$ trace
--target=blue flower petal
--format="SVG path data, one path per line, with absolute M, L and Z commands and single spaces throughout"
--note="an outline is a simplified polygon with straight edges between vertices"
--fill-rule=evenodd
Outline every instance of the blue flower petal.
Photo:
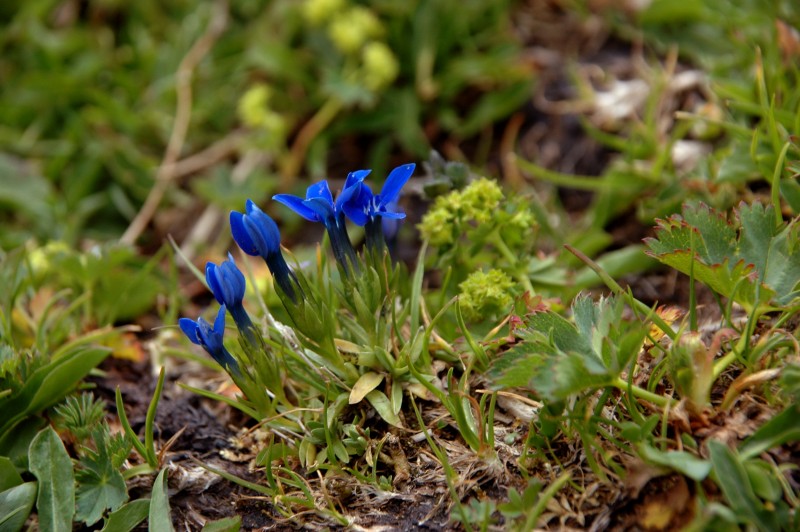
M 236 266 L 232 258 L 229 253 L 230 259 L 221 263 L 219 266 L 211 262 L 207 263 L 206 270 L 206 279 L 210 289 L 218 303 L 227 305 L 229 307 L 236 307 L 241 305 L 246 288 L 246 283 L 243 275 Z
M 368 169 L 366 170 L 359 170 L 349 173 L 347 177 L 341 193 L 337 196 L 335 204 L 337 210 L 343 210 L 345 204 L 351 201 L 351 199 L 359 194 L 362 188 L 362 183 L 371 171 Z
M 202 345 L 207 351 L 211 352 L 217 349 L 218 345 L 221 345 L 221 337 L 218 342 L 216 336 L 210 324 L 201 317 L 197 318 L 197 336 L 200 345 Z
M 300 197 L 288 194 L 280 194 L 273 196 L 273 200 L 274 200 L 288 207 L 297 214 L 309 221 L 316 222 L 322 221 L 314 210 L 304 205 L 304 200 Z
M 221 344 L 221 339 L 224 333 L 225 327 L 225 319 L 226 307 L 223 303 L 220 308 L 218 312 L 217 316 L 215 320 L 213 329 L 215 334 L 219 335 Z
M 234 240 L 237 244 L 246 254 L 254 256 L 258 255 L 258 251 L 253 241 L 250 237 L 245 227 L 243 214 L 233 210 L 230 214 L 230 222 L 232 235 Z
M 205 275 L 208 286 L 218 303 L 222 304 L 225 302 L 224 295 L 224 289 L 219 278 L 217 269 L 218 269 L 217 265 L 209 261 L 206 265 Z
M 265 257 L 280 250 L 280 233 L 277 225 L 273 219 L 256 206 L 253 206 L 250 210 L 250 214 L 244 218 L 244 225 L 249 235 L 257 250 L 259 255 Z
M 190 341 L 195 344 L 200 345 L 200 341 L 198 337 L 197 332 L 198 327 L 196 322 L 188 318 L 180 318 L 178 323 L 180 328 Z
M 323 198 L 319 197 L 312 197 L 303 202 L 304 206 L 314 211 L 318 217 L 318 219 L 327 225 L 332 222 L 335 222 L 336 212 L 333 203 L 327 201 Z
M 317 198 L 321 199 L 332 205 L 333 205 L 333 197 L 329 186 L 326 180 L 325 180 L 315 183 L 308 187 L 306 195 L 306 200 Z
M 226 296 L 225 304 L 230 305 L 227 301 L 239 302 L 243 299 L 246 288 L 246 282 L 243 274 L 238 268 L 229 254 L 229 260 L 221 263 L 218 274 L 223 282 L 223 292 Z
M 404 219 L 406 216 L 406 214 L 402 212 L 380 211 L 379 215 L 383 218 L 388 219 Z
M 413 173 L 416 165 L 412 163 L 410 164 L 402 165 L 395 168 L 391 171 L 382 188 L 379 198 L 379 205 L 385 206 L 395 200 L 398 196 L 401 190 Z
M 374 196 L 370 188 L 365 184 L 361 184 L 359 188 L 358 193 L 342 204 L 342 210 L 349 219 L 357 225 L 364 226 L 369 219 L 371 212 L 372 204 Z

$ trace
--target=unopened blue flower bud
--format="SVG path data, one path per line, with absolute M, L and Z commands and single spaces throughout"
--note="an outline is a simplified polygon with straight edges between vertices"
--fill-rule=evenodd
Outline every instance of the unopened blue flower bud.
M 215 320 L 213 327 L 200 316 L 196 321 L 186 318 L 179 319 L 179 326 L 191 342 L 204 348 L 215 361 L 219 364 L 229 373 L 237 377 L 242 375 L 237 362 L 223 345 L 223 338 L 225 326 L 225 320 L 226 306 L 222 305 Z
M 229 259 L 218 265 L 208 262 L 206 266 L 206 279 L 209 287 L 218 302 L 226 306 L 240 330 L 247 330 L 252 326 L 252 322 L 244 309 L 243 302 L 246 286 L 244 275 L 237 267 L 231 254 L 229 253 Z
M 242 250 L 249 255 L 262 257 L 266 263 L 276 283 L 287 296 L 295 303 L 303 295 L 296 278 L 290 269 L 283 256 L 280 249 L 280 234 L 276 223 L 250 200 L 246 202 L 246 214 L 234 211 L 230 212 L 230 221 L 233 238 Z

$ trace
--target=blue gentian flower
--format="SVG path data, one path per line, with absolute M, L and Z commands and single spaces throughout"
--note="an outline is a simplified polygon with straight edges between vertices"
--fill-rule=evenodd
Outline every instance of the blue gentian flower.
M 225 326 L 225 320 L 226 306 L 222 305 L 215 320 L 213 327 L 201 317 L 194 321 L 188 318 L 181 318 L 178 325 L 192 343 L 202 346 L 216 362 L 222 366 L 227 372 L 240 378 L 241 372 L 237 362 L 223 345 L 223 338 Z
M 369 174 L 370 170 L 359 170 L 349 174 L 342 192 L 335 203 L 328 183 L 324 180 L 311 185 L 307 190 L 306 197 L 302 198 L 288 194 L 273 195 L 273 199 L 285 205 L 301 216 L 309 221 L 323 223 L 328 233 L 336 260 L 344 270 L 346 275 L 350 275 L 352 269 L 357 269 L 356 255 L 348 236 L 345 225 L 345 213 L 342 208 L 343 204 L 349 201 L 354 194 L 358 192 L 362 181 Z
M 379 194 L 374 195 L 370 187 L 362 182 L 366 175 L 360 176 L 359 180 L 354 179 L 350 186 L 350 193 L 341 204 L 341 208 L 350 220 L 361 226 L 365 226 L 368 247 L 379 248 L 382 244 L 382 235 L 386 234 L 385 228 L 396 233 L 397 225 L 388 222 L 392 220 L 399 220 L 405 218 L 405 213 L 397 211 L 399 193 L 402 188 L 411 176 L 415 168 L 415 164 L 411 163 L 394 168 L 387 178 Z
M 396 211 L 397 200 L 402 188 L 411 176 L 415 168 L 415 164 L 411 163 L 394 168 L 387 178 L 381 190 L 380 194 L 374 195 L 369 187 L 363 181 L 367 174 L 361 175 L 359 180 L 354 179 L 350 186 L 351 192 L 342 202 L 341 207 L 349 219 L 358 225 L 364 226 L 372 219 L 379 217 L 394 219 L 401 219 L 405 217 L 404 213 Z
M 288 297 L 294 302 L 298 302 L 298 295 L 303 296 L 296 278 L 289 268 L 280 250 L 280 234 L 276 222 L 248 199 L 246 205 L 246 214 L 234 211 L 230 212 L 230 221 L 233 238 L 239 246 L 246 254 L 254 256 L 261 256 L 265 261 L 277 284 Z
M 243 306 L 243 302 L 246 286 L 245 277 L 237 267 L 231 254 L 229 252 L 227 261 L 222 262 L 219 266 L 211 262 L 206 264 L 206 279 L 209 287 L 218 303 L 224 305 L 231 314 L 239 329 L 246 332 L 252 328 L 253 324 Z

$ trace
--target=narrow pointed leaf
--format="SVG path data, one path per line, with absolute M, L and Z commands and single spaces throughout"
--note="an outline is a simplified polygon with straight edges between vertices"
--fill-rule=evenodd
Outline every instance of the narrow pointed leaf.
M 167 469 L 162 469 L 157 476 L 154 483 L 150 502 L 148 520 L 149 530 L 154 531 L 174 532 L 174 528 L 171 520 L 167 489 Z

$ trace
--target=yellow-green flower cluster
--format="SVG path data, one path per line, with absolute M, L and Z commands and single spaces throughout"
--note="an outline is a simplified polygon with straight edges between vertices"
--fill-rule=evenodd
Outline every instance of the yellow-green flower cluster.
M 460 290 L 459 301 L 460 308 L 466 320 L 474 321 L 482 317 L 486 318 L 498 313 L 503 314 L 510 312 L 513 301 L 512 290 L 515 284 L 506 273 L 497 269 L 491 269 L 487 272 L 479 271 L 473 272 L 459 286 Z
M 424 239 L 434 246 L 447 246 L 455 243 L 460 235 L 462 224 L 470 223 L 485 224 L 493 219 L 504 197 L 503 193 L 496 181 L 482 178 L 471 183 L 461 191 L 453 191 L 444 196 L 439 196 L 432 207 L 424 217 L 418 227 Z M 532 217 L 528 211 L 520 212 L 528 212 L 527 216 L 532 222 Z
M 359 50 L 371 40 L 380 37 L 383 32 L 383 27 L 379 19 L 368 9 L 362 6 L 352 6 L 335 14 L 330 21 L 328 28 L 328 33 L 335 46 L 344 54 L 353 54 Z
M 346 4 L 346 0 L 307 0 L 303 5 L 303 14 L 308 21 L 313 25 L 320 25 L 329 19 L 344 8 Z
M 479 223 L 484 223 L 490 220 L 504 197 L 502 190 L 496 181 L 482 178 L 473 182 L 464 189 L 461 195 L 461 202 L 465 215 Z
M 270 137 L 277 139 L 283 139 L 286 133 L 287 125 L 283 117 L 278 113 L 269 108 L 269 102 L 271 95 L 271 90 L 266 84 L 256 84 L 248 89 L 241 97 L 239 101 L 237 110 L 240 120 L 247 126 L 253 128 L 259 128 L 266 132 Z
M 385 32 L 384 26 L 372 10 L 360 5 L 351 5 L 345 0 L 307 0 L 303 7 L 304 17 L 314 26 L 324 26 L 328 36 L 338 51 L 347 57 L 357 59 L 359 64 L 355 73 L 356 79 L 371 91 L 377 91 L 391 84 L 396 78 L 399 72 L 399 64 L 394 54 L 382 39 Z
M 366 87 L 371 90 L 376 91 L 388 85 L 395 80 L 399 72 L 399 65 L 393 53 L 385 43 L 378 41 L 372 41 L 363 48 L 362 55 L 362 60 L 363 68 L 362 72 L 363 82 Z

